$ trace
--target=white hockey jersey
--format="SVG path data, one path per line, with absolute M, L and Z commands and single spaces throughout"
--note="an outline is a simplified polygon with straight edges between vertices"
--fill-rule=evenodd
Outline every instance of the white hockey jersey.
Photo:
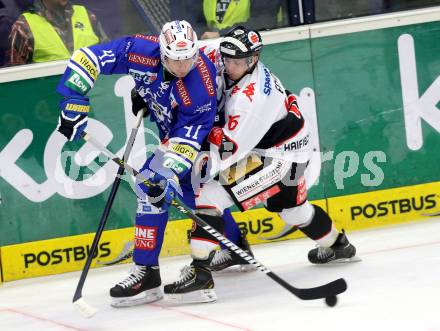
M 307 162 L 311 156 L 311 150 L 310 133 L 306 122 L 299 111 L 296 99 L 293 95 L 288 97 L 283 86 L 277 77 L 260 61 L 251 74 L 247 74 L 237 83 L 227 88 L 224 75 L 219 75 L 223 78 L 218 81 L 218 96 L 222 95 L 224 99 L 218 104 L 223 105 L 225 120 L 223 131 L 228 140 L 235 144 L 233 154 L 229 153 L 226 158 L 221 158 L 217 146 L 211 143 L 211 155 L 214 159 L 221 160 L 217 167 L 213 164 L 213 170 L 223 171 L 252 152 L 263 156 L 303 163 Z

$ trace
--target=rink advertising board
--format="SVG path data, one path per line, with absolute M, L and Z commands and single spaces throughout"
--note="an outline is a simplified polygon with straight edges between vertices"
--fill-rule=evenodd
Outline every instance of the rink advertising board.
M 81 270 L 89 253 L 94 234 L 80 235 L 6 246 L 0 249 L 4 280 L 9 281 L 26 278 L 62 273 L 72 271 Z M 284 225 L 279 216 L 262 209 L 258 209 L 242 213 L 234 213 L 240 227 L 248 233 L 248 239 L 251 244 L 264 243 L 275 240 L 284 240 L 298 238 L 304 235 L 298 231 L 292 232 L 283 231 Z M 133 249 L 133 241 L 134 227 L 114 230 L 104 231 L 99 244 L 92 263 L 92 268 L 113 261 L 117 258 L 124 255 Z M 192 220 L 186 219 L 168 223 L 163 246 L 160 257 L 180 255 L 189 253 L 189 237 L 192 226 Z M 325 200 L 313 202 L 325 209 Z
M 338 226 L 351 230 L 424 218 L 438 211 L 438 191 L 440 155 L 440 57 L 440 43 L 431 42 L 440 39 L 440 9 L 433 9 L 406 13 L 320 24 L 269 32 L 263 36 L 282 36 L 264 48 L 263 61 L 297 97 L 301 110 L 313 128 L 314 158 L 310 165 L 309 199 L 323 201 Z M 50 269 L 56 272 L 80 269 L 82 253 L 86 251 L 105 205 L 117 167 L 88 144 L 67 142 L 55 132 L 59 100 L 54 89 L 65 64 L 55 66 L 47 73 L 26 80 L 6 81 L 12 71 L 34 72 L 39 64 L 25 69 L 0 69 L 0 192 L 2 199 L 0 206 L 0 242 L 4 278 L 43 274 Z M 100 76 L 90 96 L 92 109 L 88 129 L 109 149 L 121 156 L 134 119 L 131 110 L 130 91 L 135 82 L 128 76 Z M 131 176 L 125 176 L 110 214 L 106 230 L 123 232 L 132 227 L 136 203 Z M 261 237 L 276 237 L 277 231 L 289 230 L 272 225 L 281 221 L 276 217 L 252 210 L 247 214 L 237 214 L 240 226 L 248 229 L 252 242 L 257 243 Z M 158 143 L 153 126 L 146 120 L 135 141 L 130 164 L 139 169 Z M 38 254 L 46 250 L 52 252 L 57 249 L 51 262 L 66 261 L 37 267 L 33 264 L 24 265 L 24 254 Z M 102 246 L 101 255 L 110 250 L 110 255 L 100 258 L 113 259 L 123 247 L 110 240 L 108 246 Z M 179 229 L 178 220 L 185 217 L 172 210 L 170 229 Z M 187 246 L 174 249 L 171 243 L 165 254 L 186 252 Z M 283 238 L 301 236 L 298 230 Z M 47 255 L 43 252 L 40 257 L 42 264 L 46 263 Z M 51 243 L 38 249 L 37 243 Z M 186 229 L 179 239 L 186 240 Z M 252 214 L 251 224 L 245 217 Z M 72 245 L 70 237 L 79 241 Z M 14 265 L 15 258 L 21 266 Z M 7 268 L 13 276 L 6 275 Z M 33 255 L 27 255 L 28 263 Z
M 328 210 L 330 214 L 339 228 L 344 228 L 348 230 L 355 230 L 401 223 L 417 220 L 421 220 L 440 215 L 440 182 L 402 187 L 387 190 L 355 194 L 348 196 L 336 197 L 328 199 Z
M 89 253 L 94 233 L 53 239 L 6 246 L 2 247 L 1 256 L 3 262 L 4 280 L 9 281 L 25 278 L 55 274 L 82 269 Z M 102 266 L 101 263 L 110 262 L 120 256 L 122 252 L 128 252 L 132 247 L 134 228 L 125 228 L 116 230 L 104 231 L 99 244 L 92 263 L 92 267 Z M 189 220 L 183 220 L 170 223 L 167 227 L 164 245 L 160 256 L 171 256 L 184 254 L 189 252 L 187 234 L 192 224 Z

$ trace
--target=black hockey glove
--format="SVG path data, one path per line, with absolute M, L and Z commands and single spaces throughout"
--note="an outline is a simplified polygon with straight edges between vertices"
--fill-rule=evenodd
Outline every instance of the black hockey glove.
M 84 131 L 87 125 L 88 114 L 90 109 L 89 99 L 87 98 L 73 97 L 62 100 L 60 104 L 61 111 L 58 122 L 57 130 L 61 133 L 70 141 L 75 141 L 80 139 L 83 131 Z
M 147 105 L 144 100 L 139 94 L 135 88 L 134 87 L 131 91 L 132 108 L 132 112 L 136 117 L 138 113 L 138 112 L 145 108 L 148 110 L 144 113 L 143 117 L 145 117 L 149 115 L 149 113 Z

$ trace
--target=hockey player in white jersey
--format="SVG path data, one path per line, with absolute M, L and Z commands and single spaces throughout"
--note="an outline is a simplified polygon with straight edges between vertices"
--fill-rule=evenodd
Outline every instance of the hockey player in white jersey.
M 333 261 L 350 259 L 355 256 L 356 249 L 348 240 L 344 232 L 338 232 L 329 216 L 324 210 L 308 201 L 304 172 L 311 155 L 310 144 L 310 135 L 307 123 L 299 110 L 295 96 L 286 92 L 282 84 L 272 72 L 259 61 L 260 51 L 263 45 L 261 37 L 258 32 L 240 26 L 232 30 L 222 39 L 219 50 L 225 67 L 218 86 L 223 98 L 219 103 L 219 107 L 223 106 L 225 122 L 224 127 L 214 127 L 209 134 L 212 167 L 211 172 L 218 171 L 219 175 L 216 180 L 206 183 L 196 201 L 196 210 L 199 216 L 221 233 L 223 224 L 220 212 L 234 204 L 242 210 L 247 210 L 264 201 L 266 209 L 279 215 L 284 222 L 295 226 L 317 244 L 317 248 L 311 250 L 308 255 L 309 262 L 316 264 L 323 264 Z M 216 300 L 210 267 L 218 241 L 198 226 L 193 231 L 191 237 L 191 253 L 193 260 L 191 265 L 182 269 L 181 279 L 164 287 L 164 291 L 169 300 L 184 302 L 207 302 Z

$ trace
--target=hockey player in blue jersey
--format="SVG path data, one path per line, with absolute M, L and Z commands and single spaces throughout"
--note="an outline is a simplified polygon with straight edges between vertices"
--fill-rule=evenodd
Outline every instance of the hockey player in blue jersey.
M 185 21 L 174 21 L 165 24 L 159 36 L 141 35 L 123 38 L 104 44 L 79 49 L 72 56 L 56 90 L 65 98 L 60 102 L 61 112 L 57 129 L 70 140 L 78 140 L 86 127 L 90 106 L 87 94 L 93 87 L 99 74 L 131 74 L 135 80 L 135 89 L 146 103 L 150 120 L 156 123 L 162 144 L 146 162 L 141 171 L 154 185 L 147 187 L 142 183 L 137 184 L 138 202 L 135 225 L 135 247 L 133 257 L 135 267 L 130 275 L 111 289 L 110 294 L 113 299 L 112 305 L 116 307 L 127 306 L 155 301 L 162 297 L 158 258 L 163 241 L 166 224 L 168 220 L 168 207 L 177 193 L 190 208 L 194 208 L 194 192 L 191 183 L 191 172 L 193 164 L 204 140 L 212 127 L 217 109 L 215 73 L 215 67 L 202 52 L 198 50 L 197 37 L 190 24 Z

